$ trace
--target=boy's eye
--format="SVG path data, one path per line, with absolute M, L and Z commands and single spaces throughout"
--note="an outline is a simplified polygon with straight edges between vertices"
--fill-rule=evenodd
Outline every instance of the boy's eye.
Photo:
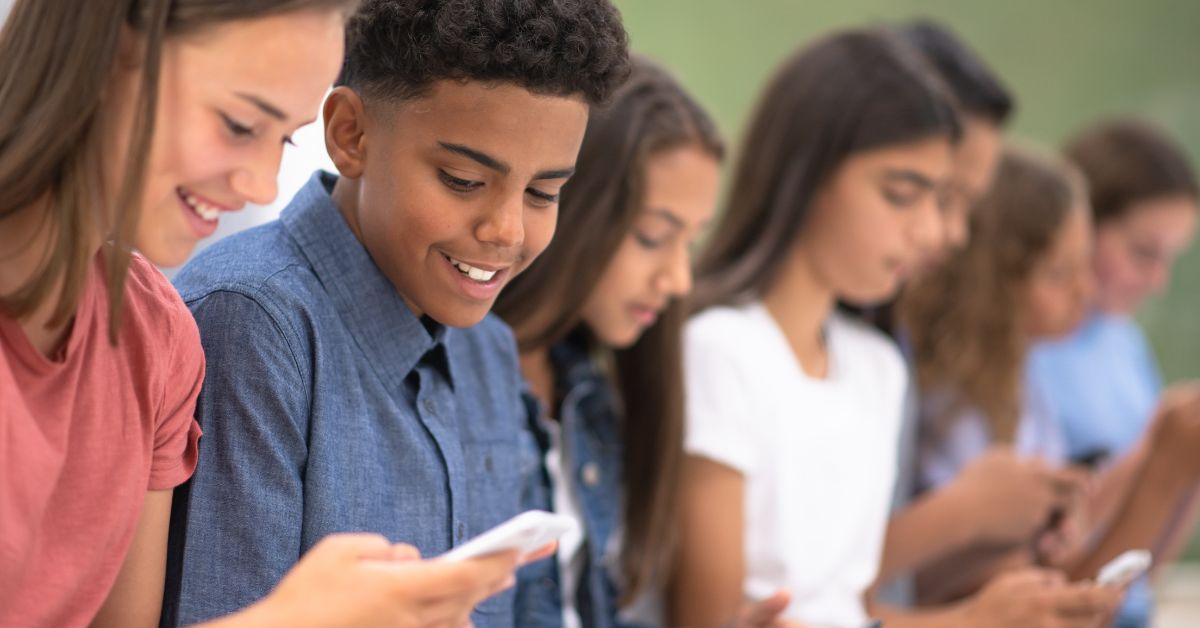
M 439 169 L 438 172 L 439 179 L 448 187 L 453 190 L 459 192 L 470 192 L 482 186 L 482 182 L 459 178 L 452 175 L 443 170 Z
M 548 206 L 559 202 L 560 194 L 551 194 L 531 187 L 526 189 L 526 193 L 533 197 L 536 206 Z
M 254 137 L 255 133 L 253 128 L 238 122 L 225 113 L 219 114 L 230 133 L 234 136 L 240 138 Z

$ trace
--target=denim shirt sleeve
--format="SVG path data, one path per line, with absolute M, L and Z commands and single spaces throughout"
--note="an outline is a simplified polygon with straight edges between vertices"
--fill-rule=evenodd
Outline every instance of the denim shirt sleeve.
M 177 590 L 176 604 L 180 624 L 199 622 L 243 608 L 267 594 L 300 556 L 304 497 L 303 480 L 307 454 L 306 427 L 308 410 L 307 363 L 296 358 L 309 353 L 296 345 L 302 338 L 264 308 L 271 307 L 249 296 L 231 291 L 216 291 L 188 303 L 201 330 L 203 348 L 211 367 L 201 394 L 196 415 L 205 432 L 200 444 L 200 463 L 194 478 L 182 493 L 186 499 L 175 507 L 186 512 L 186 528 L 181 536 L 173 529 L 171 557 L 182 562 L 167 569 L 179 582 L 168 584 L 167 591 Z

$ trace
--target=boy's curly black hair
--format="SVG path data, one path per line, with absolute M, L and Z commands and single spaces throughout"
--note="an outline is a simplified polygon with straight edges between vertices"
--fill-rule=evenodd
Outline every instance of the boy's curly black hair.
M 347 26 L 346 57 L 338 82 L 376 99 L 403 100 L 418 97 L 437 80 L 452 80 L 513 82 L 535 93 L 558 95 L 580 95 L 591 104 L 601 104 L 629 75 L 628 38 L 616 8 L 607 0 L 365 0 Z

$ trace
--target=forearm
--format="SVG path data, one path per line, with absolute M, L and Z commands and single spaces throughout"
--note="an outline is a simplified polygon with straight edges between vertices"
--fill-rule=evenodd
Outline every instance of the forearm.
M 915 581 L 918 598 L 923 604 L 940 605 L 964 598 L 975 593 L 987 584 L 996 575 L 1006 571 L 1030 566 L 1033 562 L 1033 556 L 1028 546 L 1007 545 L 978 545 L 957 552 L 932 564 L 918 572 Z
M 967 546 L 975 539 L 975 527 L 959 495 L 951 488 L 943 488 L 926 494 L 892 517 L 888 524 L 877 583 L 886 583 L 900 574 L 919 568 Z
M 1134 478 L 1126 499 L 1110 525 L 1092 551 L 1071 569 L 1071 575 L 1075 578 L 1091 578 L 1107 562 L 1127 549 L 1154 547 L 1159 540 L 1167 523 L 1180 505 L 1195 487 L 1194 479 L 1171 467 L 1171 458 L 1165 457 L 1149 456 L 1139 473 Z
M 1091 500 L 1088 505 L 1088 511 L 1091 518 L 1091 529 L 1097 533 L 1110 526 L 1122 506 L 1126 502 L 1146 459 L 1146 444 L 1140 441 L 1136 447 L 1100 474 Z
M 1197 523 L 1200 519 L 1200 487 L 1194 486 L 1179 503 L 1175 514 L 1160 536 L 1159 541 L 1153 548 L 1157 557 L 1156 567 L 1173 562 L 1179 558 L 1191 539 L 1196 528 Z
M 872 617 L 882 620 L 883 625 L 889 628 L 958 628 L 967 624 L 964 608 L 961 604 L 948 605 L 925 609 L 904 609 L 879 604 L 869 606 Z
M 193 625 L 191 628 L 269 628 L 287 626 L 295 626 L 297 618 L 289 618 L 284 613 L 285 609 L 274 609 L 274 613 L 265 603 L 258 603 L 241 611 L 215 620 Z

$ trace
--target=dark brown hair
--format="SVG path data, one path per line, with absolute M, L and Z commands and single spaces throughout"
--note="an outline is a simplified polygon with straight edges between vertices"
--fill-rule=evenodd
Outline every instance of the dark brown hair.
M 505 288 L 493 310 L 512 326 L 522 351 L 548 348 L 581 327 L 580 310 L 643 209 L 647 161 L 662 152 L 695 144 L 719 160 L 724 154 L 723 144 L 711 119 L 667 72 L 645 58 L 635 57 L 632 78 L 617 91 L 608 107 L 592 112 L 573 177 L 562 192 L 556 236 L 537 262 Z M 611 352 L 622 420 L 624 540 L 620 562 L 626 586 L 621 599 L 626 604 L 655 577 L 665 576 L 676 538 L 671 519 L 676 510 L 679 467 L 682 457 L 683 397 L 681 334 L 685 313 L 678 300 L 668 306 L 656 324 L 646 330 L 633 346 L 613 351 L 592 343 L 595 351 Z
M 1089 126 L 1066 143 L 1064 153 L 1082 172 L 1089 185 L 1091 202 L 1097 226 L 1124 217 L 1135 204 L 1145 201 L 1176 196 L 1200 197 L 1195 171 L 1185 151 L 1161 131 L 1142 121 L 1131 119 L 1114 119 Z
M 962 113 L 979 116 L 1001 127 L 1011 118 L 1015 105 L 1013 96 L 993 70 L 951 30 L 944 25 L 929 19 L 920 19 L 897 27 L 897 32 L 908 44 L 916 48 L 933 67 L 955 97 Z
M 107 285 L 110 302 L 110 339 L 115 343 L 124 296 L 124 283 L 138 220 L 147 160 L 154 127 L 163 39 L 225 22 L 307 9 L 352 11 L 355 0 L 89 0 L 85 3 L 18 0 L 0 32 L 0 190 L 0 221 L 24 210 L 45 212 L 42 228 L 51 229 L 53 242 L 33 276 L 11 293 L 0 295 L 0 310 L 5 316 L 22 317 L 50 299 L 58 299 L 51 323 L 62 323 L 74 314 L 85 277 L 96 252 L 85 245 L 99 232 L 109 244 L 105 246 Z M 107 190 L 100 171 L 114 148 L 104 145 L 100 119 L 104 95 L 117 59 L 122 28 L 131 28 L 143 37 L 144 60 L 131 135 L 117 190 Z M 98 218 L 109 204 L 113 209 L 111 226 Z M 63 281 L 61 293 L 50 294 L 58 280 Z
M 1001 157 L 995 182 L 971 216 L 969 245 L 933 270 L 918 278 L 903 293 L 898 304 L 901 324 L 909 332 L 917 365 L 917 379 L 922 394 L 950 395 L 933 420 L 936 428 L 947 429 L 946 421 L 968 407 L 978 407 L 987 419 L 995 442 L 1012 443 L 1022 407 L 1022 372 L 1028 341 L 1023 332 L 1023 290 L 1038 262 L 1048 253 L 1070 212 L 1086 207 L 1086 193 L 1081 176 L 1064 161 L 1009 147 Z
M 512 82 L 532 92 L 560 96 L 580 95 L 591 104 L 603 103 L 629 75 L 628 40 L 618 10 L 607 0 L 364 0 L 362 8 L 349 23 L 345 62 L 338 83 L 375 98 L 403 100 L 419 96 L 436 80 Z
M 956 141 L 961 131 L 954 103 L 934 73 L 915 50 L 884 29 L 841 31 L 800 50 L 782 65 L 765 90 L 744 139 L 726 211 L 698 262 L 693 308 L 741 303 L 759 297 L 770 287 L 804 227 L 809 206 L 818 190 L 849 156 L 865 150 L 941 136 Z

